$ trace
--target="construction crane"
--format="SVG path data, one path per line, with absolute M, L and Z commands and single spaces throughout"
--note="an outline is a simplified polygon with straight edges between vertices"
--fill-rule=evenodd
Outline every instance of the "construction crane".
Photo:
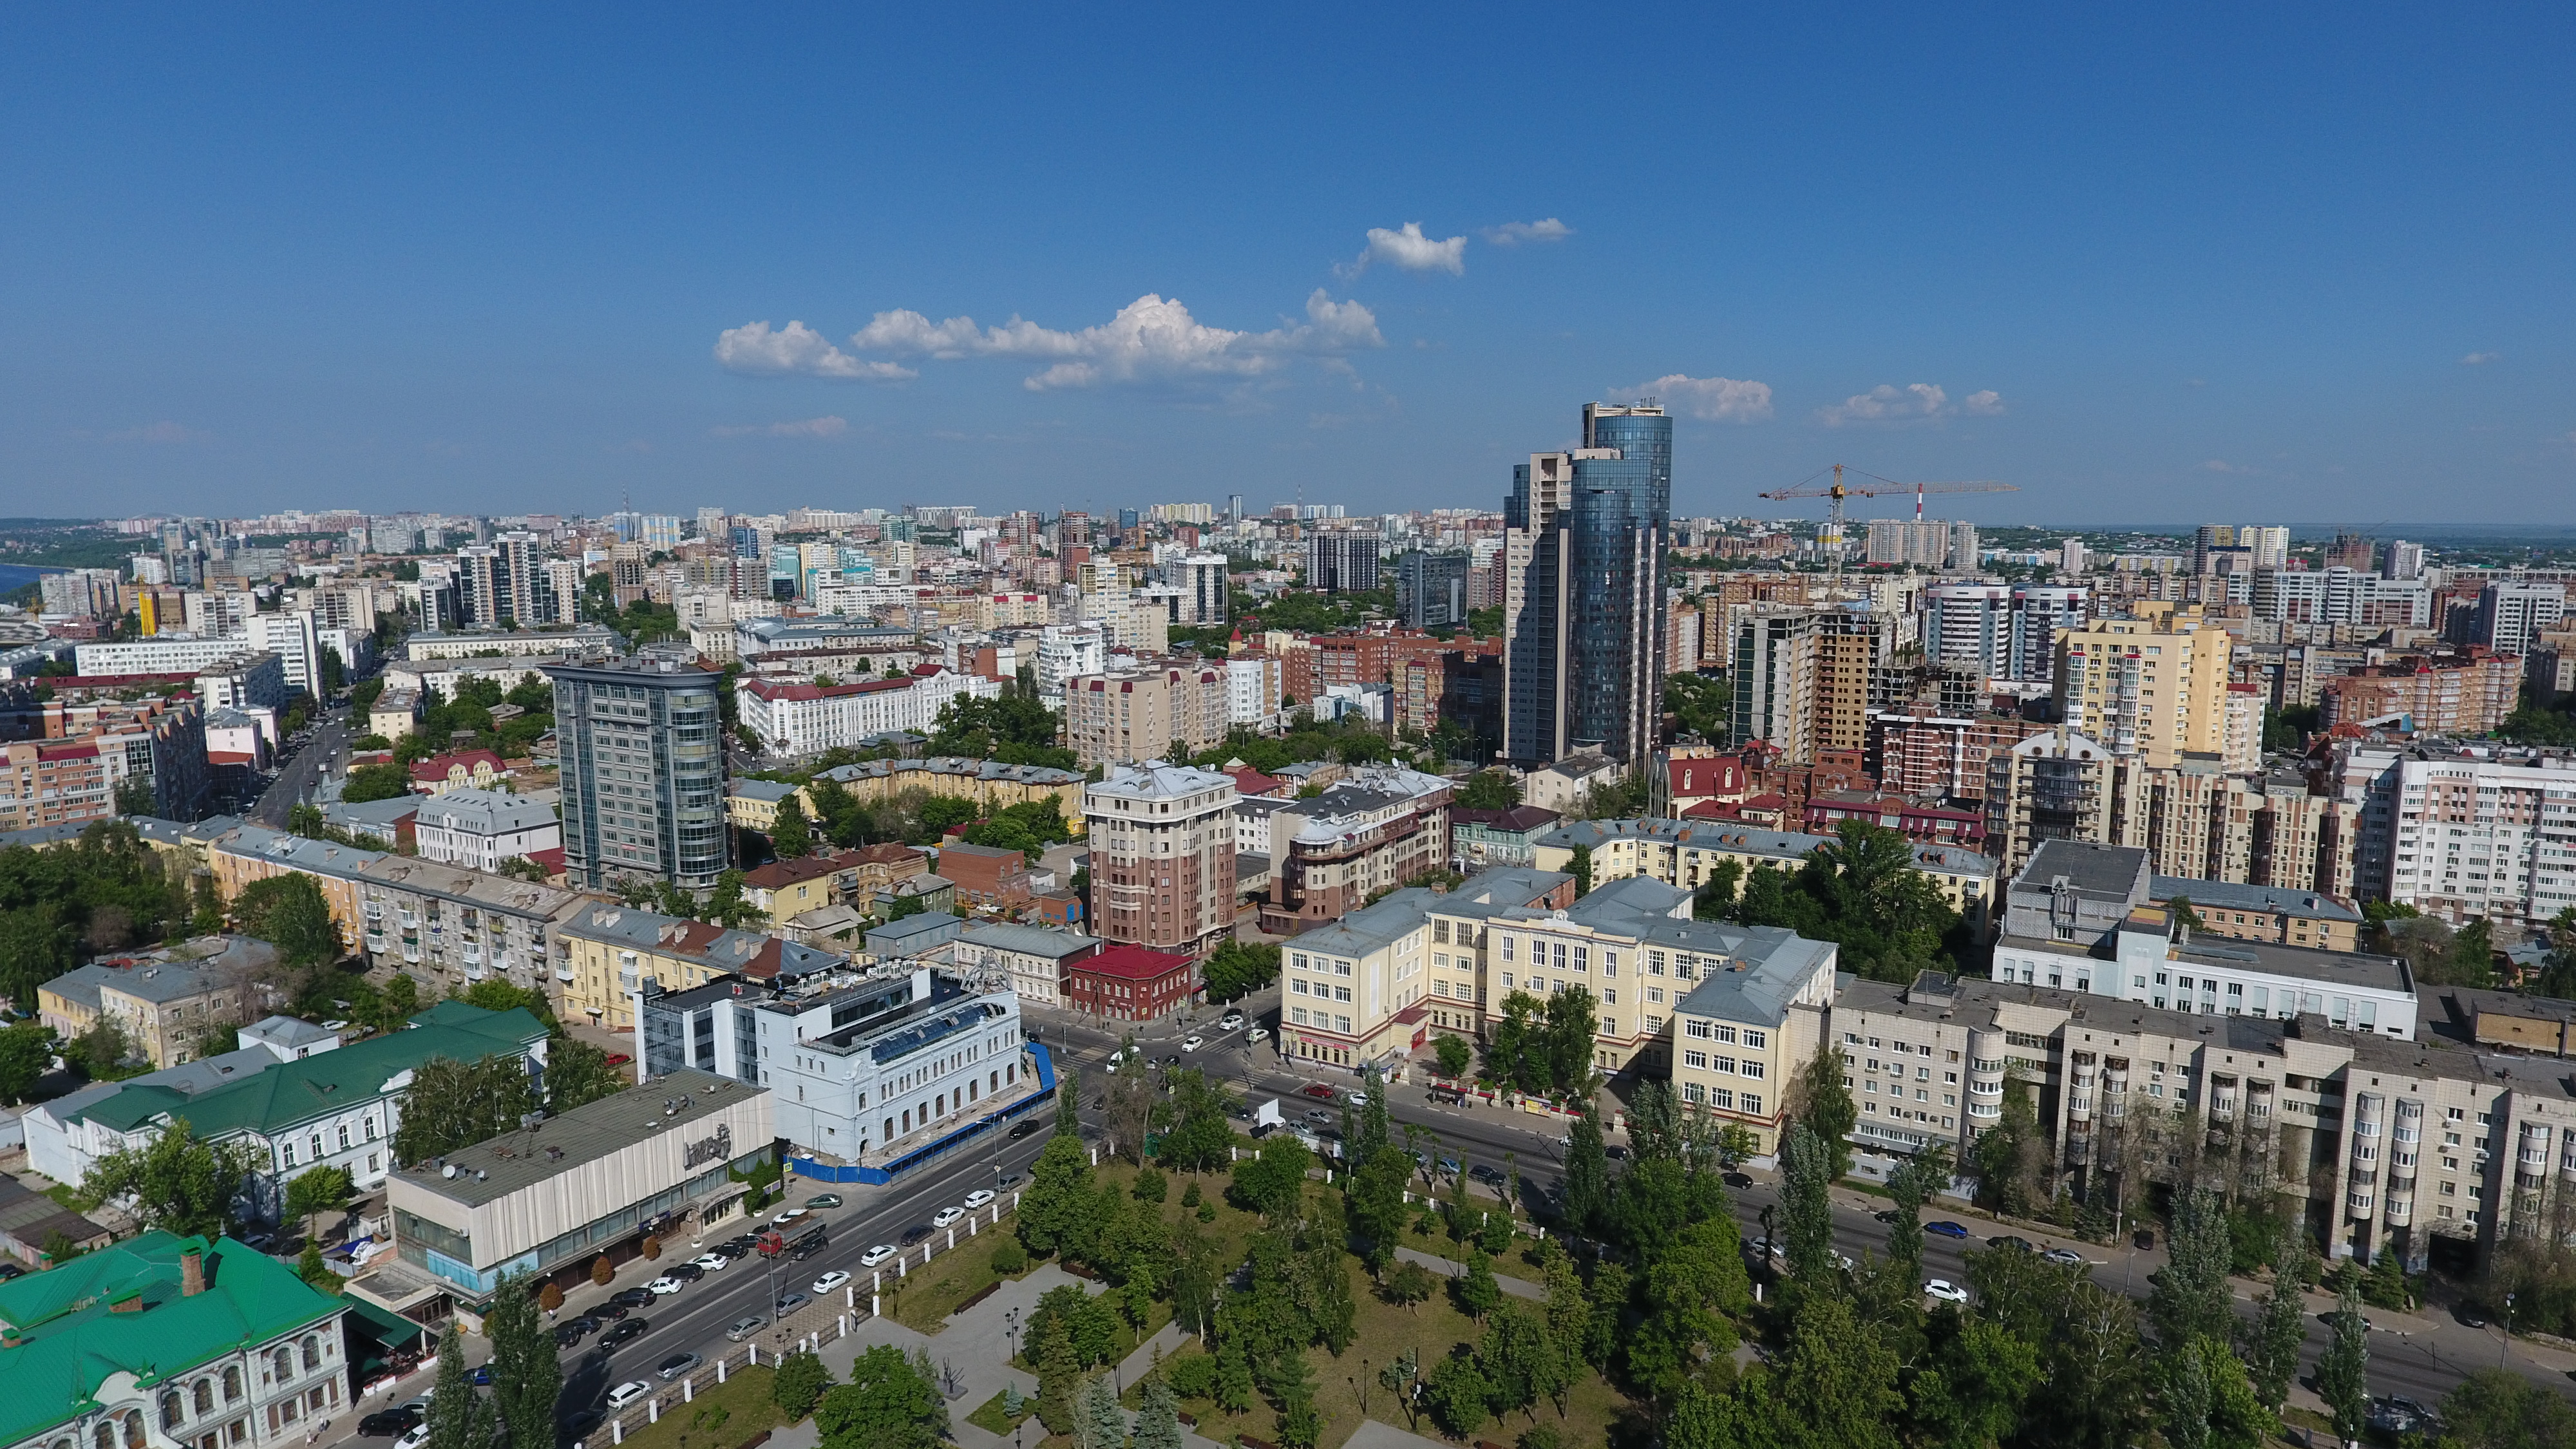
M 1853 495 L 1871 497 L 1913 493 L 1916 501 L 1915 521 L 1923 521 L 1923 499 L 1927 494 L 1977 493 L 2019 491 L 2017 486 L 1991 480 L 1903 483 L 1836 464 L 1829 468 L 1834 481 L 1818 487 L 1815 480 L 1824 477 L 1825 469 L 1792 487 L 1762 492 L 1757 496 L 1773 500 L 1824 497 L 1831 499 L 1827 531 L 1819 536 L 1819 544 L 1831 549 L 1831 589 L 1839 596 L 1844 560 L 1845 498 Z M 1842 478 L 1847 470 L 1871 482 L 1847 486 Z

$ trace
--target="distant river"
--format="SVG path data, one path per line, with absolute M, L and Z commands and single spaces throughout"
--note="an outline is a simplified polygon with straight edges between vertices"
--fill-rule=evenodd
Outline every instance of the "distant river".
M 12 593 L 38 581 L 45 574 L 66 571 L 59 567 L 42 567 L 15 565 L 0 565 L 0 595 Z

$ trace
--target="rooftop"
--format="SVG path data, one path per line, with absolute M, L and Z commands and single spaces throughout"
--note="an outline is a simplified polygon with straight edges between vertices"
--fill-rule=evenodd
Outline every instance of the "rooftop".
M 2148 853 L 2144 848 L 2055 839 L 2042 842 L 2013 883 L 2016 890 L 2050 891 L 2060 877 L 2078 895 L 2109 901 L 2136 902 L 2136 889 L 2147 876 Z
M 0 1350 L 0 1379 L 12 1387 L 0 1400 L 0 1437 L 14 1443 L 81 1416 L 107 1378 L 124 1373 L 147 1385 L 340 1313 L 344 1303 L 305 1284 L 288 1266 L 229 1239 L 183 1239 L 155 1230 L 0 1285 L 0 1317 L 25 1340 Z M 180 1256 L 190 1250 L 204 1252 L 205 1291 L 184 1294 Z M 128 1301 L 140 1310 L 118 1311 Z
M 1157 761 L 1140 764 L 1109 765 L 1104 778 L 1087 786 L 1087 795 L 1150 799 L 1192 795 L 1220 788 L 1231 794 L 1235 788 L 1232 778 L 1221 773 Z
M 1194 969 L 1196 959 L 1186 954 L 1155 951 L 1135 943 L 1117 943 L 1075 964 L 1077 969 L 1087 974 L 1134 981 L 1153 980 L 1181 969 Z
M 680 1067 L 647 1082 L 485 1142 L 448 1152 L 441 1167 L 416 1163 L 396 1175 L 424 1191 L 470 1207 L 486 1204 L 550 1179 L 576 1167 L 604 1159 L 670 1131 L 683 1129 L 764 1091 L 690 1067 Z
M 620 905 L 596 903 L 578 910 L 558 928 L 558 934 L 622 945 L 642 952 L 689 957 L 718 973 L 739 973 L 762 978 L 797 979 L 847 965 L 846 956 L 758 932 L 727 930 L 695 920 L 665 916 Z
M 2183 877 L 2158 875 L 2151 877 L 2148 900 L 2164 903 L 2185 896 L 2196 906 L 2240 910 L 2255 910 L 2354 923 L 2362 921 L 2361 914 L 2331 897 L 2315 892 L 2279 887 L 2240 884 Z
M 820 772 L 816 778 L 828 778 L 844 783 L 864 778 L 889 778 L 896 775 L 923 773 L 981 780 L 1039 785 L 1071 785 L 1083 782 L 1081 773 L 1043 766 L 1006 764 L 998 761 L 966 757 L 944 756 L 927 758 L 862 761 Z
M 2402 958 L 2361 952 L 2344 952 L 2274 942 L 2200 936 L 2167 945 L 2167 960 L 2349 986 L 2365 987 L 2412 996 L 2416 991 L 2411 972 Z M 2028 951 L 2059 954 L 2097 954 L 2106 960 L 2112 947 L 2106 942 L 2099 953 L 2089 953 L 2066 942 L 2004 934 L 1997 943 Z M 2127 931 L 2163 924 L 2134 917 Z
M 967 924 L 962 931 L 960 939 L 991 949 L 1059 960 L 1100 945 L 1101 939 L 1076 932 L 1019 923 L 978 921 Z
M 463 831 L 478 834 L 497 834 L 540 828 L 558 823 L 552 809 L 520 796 L 498 791 L 458 790 L 419 804 L 416 826 Z
M 1559 812 L 1523 804 L 1500 810 L 1485 810 L 1464 808 L 1453 805 L 1449 812 L 1452 827 L 1471 826 L 1504 833 L 1527 833 L 1556 825 L 1562 818 Z

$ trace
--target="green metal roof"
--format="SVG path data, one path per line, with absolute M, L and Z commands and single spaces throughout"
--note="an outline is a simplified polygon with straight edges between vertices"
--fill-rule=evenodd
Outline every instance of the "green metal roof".
M 186 1118 L 194 1135 L 210 1141 L 237 1133 L 269 1135 L 379 1096 L 385 1082 L 437 1056 L 469 1062 L 491 1055 L 518 1052 L 548 1035 L 544 1024 L 523 1007 L 496 1014 L 451 998 L 413 1017 L 414 1026 L 313 1055 L 277 1064 L 244 1079 L 192 1095 L 157 1087 L 127 1089 L 82 1110 L 78 1116 L 128 1132 L 165 1114 Z
M 256 1343 L 329 1319 L 342 1310 L 341 1301 L 305 1285 L 287 1266 L 225 1237 L 208 1248 L 205 1238 L 182 1239 L 156 1230 L 0 1286 L 0 1319 L 25 1341 L 0 1348 L 0 1378 L 12 1391 L 0 1397 L 0 1442 L 17 1442 L 77 1418 L 95 1407 L 93 1396 L 106 1378 L 127 1371 L 148 1388 Z M 205 1292 L 183 1296 L 180 1258 L 190 1246 L 207 1251 Z M 131 1296 L 143 1304 L 139 1311 L 113 1312 L 110 1305 Z

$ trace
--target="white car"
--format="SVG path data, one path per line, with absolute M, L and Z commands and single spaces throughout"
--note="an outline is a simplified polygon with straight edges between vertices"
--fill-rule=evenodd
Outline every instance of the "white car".
M 396 1441 L 395 1449 L 421 1449 L 428 1443 L 429 1431 L 429 1424 L 425 1420 L 409 1430 Z
M 1268 1039 L 1269 1033 L 1266 1028 L 1259 1026 L 1254 1026 L 1247 1033 L 1247 1041 L 1258 1042 Z
M 995 1193 L 987 1189 L 978 1189 L 965 1196 L 964 1203 L 968 1210 L 978 1210 L 995 1201 Z
M 731 1260 L 720 1254 L 709 1252 L 692 1260 L 694 1265 L 709 1272 L 718 1271 L 729 1265 Z
M 932 1217 L 933 1228 L 946 1228 L 962 1219 L 966 1214 L 966 1208 L 950 1206 L 942 1209 Z
M 809 1215 L 809 1210 L 802 1207 L 794 1207 L 781 1212 L 770 1220 L 776 1225 L 785 1226 L 793 1223 Z
M 1220 1019 L 1218 1026 L 1221 1031 L 1231 1031 L 1239 1029 L 1245 1024 L 1245 1018 L 1238 1012 L 1229 1012 Z
M 1197 1052 L 1204 1044 L 1203 1037 L 1194 1034 L 1182 1040 L 1181 1047 L 1182 1052 Z
M 1354 1091 L 1347 1094 L 1347 1100 L 1350 1106 L 1362 1108 L 1366 1107 L 1368 1100 L 1365 1092 Z
M 1923 1289 L 1924 1293 L 1932 1298 L 1945 1303 L 1962 1304 L 1968 1303 L 1969 1295 L 1965 1290 L 1944 1279 L 1935 1278 L 1927 1281 Z
M 862 1267 L 873 1268 L 895 1257 L 897 1250 L 893 1245 L 881 1244 L 870 1247 L 862 1256 L 861 1261 Z
M 819 1296 L 839 1289 L 851 1281 L 851 1274 L 845 1271 L 836 1270 L 825 1274 L 812 1283 L 810 1291 Z
M 685 1286 L 681 1280 L 667 1275 L 656 1278 L 646 1285 L 647 1291 L 656 1295 L 668 1295 L 680 1293 Z
M 649 1396 L 653 1391 L 650 1383 L 646 1381 L 630 1381 L 614 1387 L 607 1396 L 606 1403 L 610 1411 L 619 1411 Z M 420 1432 L 425 1436 L 426 1424 Z

